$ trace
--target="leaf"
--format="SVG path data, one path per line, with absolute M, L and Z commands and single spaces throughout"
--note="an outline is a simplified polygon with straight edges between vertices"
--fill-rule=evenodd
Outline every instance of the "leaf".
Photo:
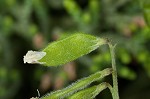
M 92 99 L 96 97 L 99 93 L 108 87 L 108 83 L 104 83 L 106 82 L 99 84 L 100 85 L 93 86 L 89 88 L 82 90 L 76 93 L 67 99 Z
M 46 54 L 43 58 L 38 61 L 45 64 L 43 65 L 50 66 L 56 66 L 64 64 L 74 60 L 84 55 L 89 53 L 97 48 L 101 45 L 106 43 L 106 40 L 101 38 L 95 37 L 87 34 L 83 34 L 82 33 L 78 34 L 75 34 L 66 38 L 62 40 L 57 41 L 49 44 L 43 51 L 44 52 L 46 52 Z
M 56 91 L 49 94 L 40 98 L 41 99 L 62 99 L 67 97 L 75 93 L 76 92 L 85 88 L 93 82 L 97 81 L 105 77 L 106 76 L 107 76 L 112 73 L 112 69 L 110 68 L 106 68 L 108 69 L 105 69 L 101 71 L 95 73 L 85 78 L 83 78 L 79 80 L 71 85 L 61 90 Z

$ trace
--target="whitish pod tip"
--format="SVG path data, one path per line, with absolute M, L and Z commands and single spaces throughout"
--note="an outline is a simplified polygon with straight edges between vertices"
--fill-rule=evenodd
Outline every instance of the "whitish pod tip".
M 28 51 L 26 55 L 25 55 L 23 59 L 24 63 L 31 63 L 29 64 L 36 63 L 43 64 L 43 62 L 39 62 L 39 60 L 43 58 L 46 54 L 46 52 L 41 52 L 35 51 L 29 50 L 31 51 Z

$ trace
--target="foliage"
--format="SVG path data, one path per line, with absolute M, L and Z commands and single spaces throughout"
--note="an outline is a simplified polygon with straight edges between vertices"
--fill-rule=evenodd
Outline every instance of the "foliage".
M 43 64 L 49 66 L 54 66 L 61 65 L 74 60 L 96 49 L 101 45 L 106 44 L 108 44 L 110 48 L 110 50 L 112 61 L 112 69 L 106 69 L 102 71 L 89 76 L 90 77 L 84 78 L 69 86 L 64 89 L 53 92 L 41 98 L 42 99 L 62 99 L 66 98 L 71 95 L 83 89 L 89 85 L 93 82 L 98 80 L 112 73 L 113 82 L 113 86 L 112 88 L 110 84 L 109 86 L 113 97 L 113 99 L 119 99 L 118 90 L 117 74 L 116 67 L 114 51 L 115 45 L 113 46 L 110 42 L 109 40 L 95 37 L 90 35 L 79 33 L 81 34 L 75 34 L 64 39 L 59 41 L 54 42 L 48 45 L 44 50 L 40 52 L 32 51 L 28 51 L 26 55 L 25 57 L 24 55 L 24 63 L 38 63 Z M 92 94 L 94 96 L 88 96 L 89 94 L 84 92 L 85 96 L 79 98 L 88 98 L 93 99 L 98 93 L 99 92 L 103 90 L 101 89 L 105 89 L 105 87 L 103 88 L 102 84 L 101 87 L 98 87 L 100 91 L 93 91 Z M 76 96 L 78 97 L 81 96 L 77 94 Z
M 150 91 L 149 89 L 150 65 L 150 47 L 149 43 L 150 37 L 150 33 L 149 27 L 145 24 L 143 16 L 143 9 L 139 2 L 148 1 L 150 0 L 83 0 L 68 0 L 77 9 L 69 7 L 65 4 L 66 0 L 48 0 L 0 0 L 0 68 L 0 98 L 5 99 L 27 99 L 34 95 L 37 96 L 37 93 L 35 89 L 39 88 L 41 95 L 42 95 L 49 91 L 63 87 L 75 80 L 86 76 L 103 69 L 110 65 L 110 55 L 108 49 L 104 46 L 89 54 L 71 63 L 64 65 L 64 67 L 50 68 L 45 68 L 38 65 L 23 65 L 22 57 L 29 49 L 33 49 L 37 50 L 41 49 L 45 46 L 51 41 L 64 38 L 72 33 L 77 31 L 95 35 L 101 37 L 108 37 L 113 41 L 117 43 L 116 54 L 118 74 L 119 78 L 120 98 L 123 99 L 140 99 L 144 97 L 145 99 L 149 99 L 149 95 Z M 96 97 L 100 98 L 109 99 L 110 97 L 109 92 L 105 91 L 100 95 Z M 149 20 L 147 14 L 145 17 Z M 44 84 L 47 80 L 48 84 Z M 59 80 L 59 84 L 57 83 Z
M 80 99 L 82 96 L 83 99 L 87 98 L 89 99 L 93 99 L 93 98 L 97 96 L 95 95 L 97 95 L 103 90 L 105 89 L 110 85 L 106 83 L 102 83 L 96 86 L 91 87 L 80 91 L 73 95 L 68 98 L 71 99 L 78 99 L 76 98 Z
M 80 92 L 85 91 L 81 89 L 84 89 L 92 83 L 96 81 L 100 80 L 106 76 L 108 76 L 110 73 L 111 75 L 112 69 L 108 68 L 106 69 L 102 71 L 100 71 L 89 76 L 85 78 L 83 78 L 72 84 L 65 88 L 61 90 L 56 91 L 42 97 L 40 98 L 43 99 L 63 99 L 68 98 L 68 96 L 74 97 L 74 95 L 78 97 L 80 96 L 78 93 L 75 92 Z M 104 88 L 108 86 L 106 84 L 102 84 L 97 87 L 101 89 L 97 89 L 100 90 L 106 89 Z M 93 98 L 91 99 L 96 98 L 94 97 L 101 91 L 94 91 L 93 89 L 93 94 L 94 94 L 96 95 L 90 98 Z M 82 96 L 79 98 L 89 98 L 88 95 L 88 93 L 85 93 L 85 97 L 82 97 Z M 86 91 L 91 91 L 90 89 L 86 89 Z

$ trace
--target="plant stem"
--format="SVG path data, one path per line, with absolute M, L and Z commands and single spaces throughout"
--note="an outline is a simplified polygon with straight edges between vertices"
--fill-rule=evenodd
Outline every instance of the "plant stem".
M 112 67 L 113 71 L 112 74 L 113 82 L 113 86 L 112 95 L 113 99 L 119 99 L 118 87 L 117 74 L 116 66 L 115 57 L 115 51 L 114 50 L 116 45 L 112 45 L 109 41 L 108 46 L 109 44 L 110 51 L 112 62 Z

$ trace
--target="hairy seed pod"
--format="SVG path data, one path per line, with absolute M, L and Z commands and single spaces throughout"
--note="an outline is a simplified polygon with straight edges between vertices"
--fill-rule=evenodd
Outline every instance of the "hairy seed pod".
M 65 64 L 78 58 L 84 55 L 89 53 L 94 50 L 98 48 L 99 46 L 107 43 L 107 40 L 105 39 L 100 38 L 86 34 L 80 33 L 79 33 L 68 37 L 62 40 L 56 41 L 52 43 L 49 44 L 44 50 L 40 52 L 36 51 L 28 51 L 26 55 L 24 57 L 24 63 L 36 63 L 43 64 L 47 66 L 56 66 L 60 65 Z
M 66 38 L 62 40 L 57 41 L 49 44 L 43 51 L 44 52 L 47 54 L 41 59 L 38 61 L 44 63 L 44 65 L 49 66 L 56 66 L 64 64 L 66 64 L 66 63 L 76 59 L 84 55 L 89 53 L 97 48 L 101 45 L 106 43 L 106 40 L 101 38 L 95 37 L 87 34 L 83 34 L 82 33 L 78 34 L 75 34 Z

